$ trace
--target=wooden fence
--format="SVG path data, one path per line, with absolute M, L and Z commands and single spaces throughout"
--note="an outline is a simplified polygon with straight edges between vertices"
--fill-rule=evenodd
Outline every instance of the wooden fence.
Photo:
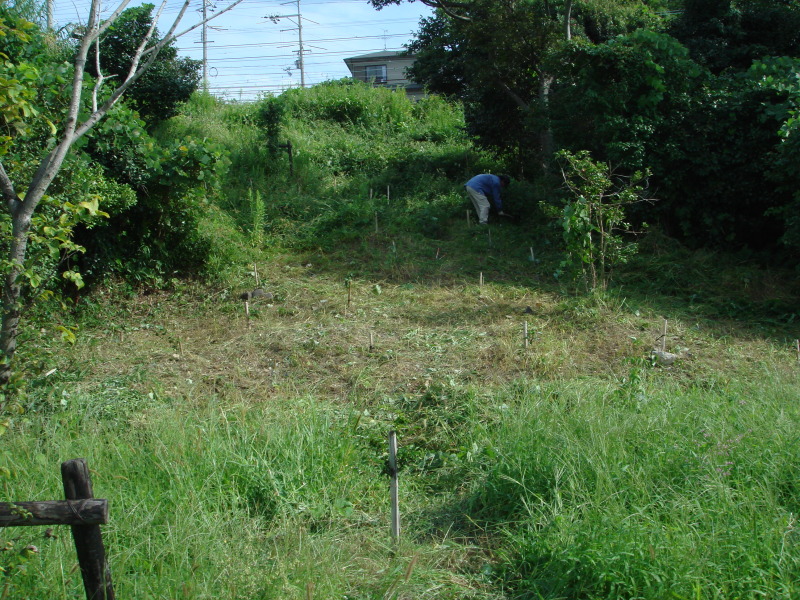
M 55 525 L 70 525 L 85 588 L 87 600 L 115 600 L 110 570 L 106 557 L 99 526 L 108 522 L 108 500 L 94 498 L 88 466 L 84 459 L 74 459 L 62 463 L 61 469 L 65 501 L 22 502 L 0 503 L 0 527 Z

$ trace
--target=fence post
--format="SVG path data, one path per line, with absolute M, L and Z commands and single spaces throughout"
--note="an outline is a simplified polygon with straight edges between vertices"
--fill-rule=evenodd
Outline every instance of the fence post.
M 82 525 L 71 525 L 79 563 L 83 579 L 87 600 L 115 600 L 110 569 L 106 558 L 99 525 Z M 74 459 L 62 463 L 61 468 L 64 491 L 66 500 L 81 500 L 93 498 L 93 491 L 87 463 L 84 459 Z

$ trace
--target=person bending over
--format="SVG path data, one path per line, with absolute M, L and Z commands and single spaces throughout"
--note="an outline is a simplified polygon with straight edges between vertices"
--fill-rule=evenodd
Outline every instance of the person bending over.
M 480 174 L 475 176 L 466 183 L 465 187 L 467 194 L 470 198 L 477 213 L 479 223 L 482 225 L 488 224 L 488 219 L 490 207 L 489 198 L 491 197 L 492 201 L 500 216 L 508 216 L 503 210 L 501 194 L 501 190 L 507 187 L 510 183 L 510 177 L 506 175 Z

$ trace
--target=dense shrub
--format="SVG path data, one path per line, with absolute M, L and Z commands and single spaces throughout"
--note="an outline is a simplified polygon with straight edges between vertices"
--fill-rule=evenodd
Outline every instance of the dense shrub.
M 566 49 L 565 62 L 569 67 L 553 101 L 554 128 L 562 145 L 577 150 L 590 148 L 599 157 L 630 172 L 647 167 L 652 170 L 654 194 L 660 202 L 632 213 L 642 221 L 660 220 L 671 234 L 680 236 L 695 246 L 773 248 L 787 229 L 775 215 L 790 215 L 785 210 L 792 198 L 791 185 L 791 147 L 781 143 L 779 130 L 790 116 L 788 111 L 797 96 L 788 83 L 792 66 L 770 64 L 759 83 L 757 76 L 727 71 L 715 76 L 690 58 L 688 50 L 669 35 L 640 30 L 600 45 L 574 44 Z
M 288 115 L 296 119 L 329 121 L 345 125 L 360 125 L 370 129 L 391 129 L 404 128 L 412 117 L 412 105 L 402 91 L 396 92 L 383 88 L 374 88 L 365 83 L 354 80 L 347 79 L 323 83 L 307 89 L 290 89 L 281 96 L 281 101 Z
M 162 147 L 150 139 L 132 144 L 121 144 L 115 158 L 126 157 L 125 165 L 131 168 L 120 170 L 120 177 L 130 176 L 135 182 L 137 202 L 117 214 L 101 227 L 80 233 L 77 239 L 87 247 L 87 253 L 82 262 L 82 270 L 94 279 L 110 273 L 134 278 L 140 282 L 157 283 L 166 277 L 196 273 L 204 270 L 210 251 L 210 242 L 200 230 L 200 222 L 209 198 L 214 194 L 221 175 L 227 167 L 227 159 L 223 149 L 208 142 L 187 138 Z M 132 138 L 122 137 L 123 142 L 130 142 Z

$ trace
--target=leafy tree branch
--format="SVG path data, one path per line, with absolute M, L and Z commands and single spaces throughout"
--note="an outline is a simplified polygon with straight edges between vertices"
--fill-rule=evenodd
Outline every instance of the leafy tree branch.
M 189 5 L 189 0 L 185 1 L 167 34 L 155 44 L 150 45 L 158 21 L 166 5 L 163 1 L 150 27 L 139 43 L 131 59 L 127 74 L 101 105 L 98 99 L 105 77 L 100 76 L 92 92 L 91 111 L 82 121 L 80 115 L 84 100 L 84 88 L 88 55 L 93 45 L 99 47 L 101 37 L 121 15 L 130 0 L 123 0 L 106 21 L 100 20 L 101 0 L 92 0 L 87 24 L 78 31 L 79 44 L 73 60 L 72 84 L 67 105 L 64 111 L 61 135 L 53 148 L 42 158 L 23 196 L 16 193 L 17 188 L 0 160 L 0 185 L 11 222 L 11 231 L 6 270 L 2 294 L 2 328 L 0 332 L 0 350 L 3 360 L 0 366 L 0 383 L 9 382 L 12 362 L 16 351 L 24 283 L 31 280 L 30 272 L 25 269 L 33 217 L 76 142 L 102 120 L 132 85 L 154 64 L 161 50 L 173 41 L 238 5 L 243 0 L 235 0 L 228 7 L 176 34 L 177 29 Z M 37 113 L 32 100 L 23 96 L 17 105 L 3 104 L 0 108 L 4 117 L 20 111 L 30 117 Z M 22 39 L 25 33 L 18 30 L 18 37 Z

